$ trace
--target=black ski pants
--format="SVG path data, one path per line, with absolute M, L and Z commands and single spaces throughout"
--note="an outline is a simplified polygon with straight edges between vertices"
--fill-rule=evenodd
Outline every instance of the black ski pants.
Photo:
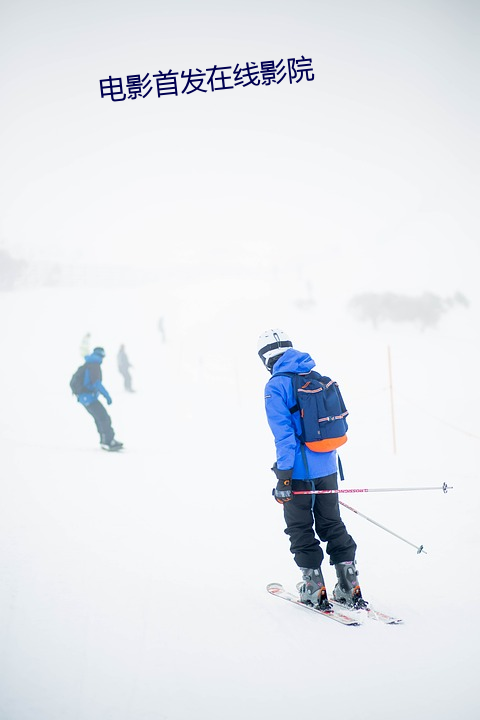
M 111 418 L 103 405 L 99 400 L 95 400 L 90 404 L 84 407 L 93 417 L 99 434 L 101 443 L 109 444 L 114 438 L 114 433 L 111 422 Z
M 355 559 L 356 544 L 353 539 L 348 533 L 340 515 L 340 511 L 337 494 L 326 494 L 324 495 L 295 495 L 291 501 L 284 504 L 284 514 L 286 525 L 285 533 L 290 537 L 290 549 L 298 566 L 302 568 L 319 568 L 325 556 L 319 542 L 326 542 L 326 551 L 329 556 L 331 565 Z M 292 484 L 292 491 L 337 489 L 337 473 L 323 477 L 305 481 L 293 479 Z

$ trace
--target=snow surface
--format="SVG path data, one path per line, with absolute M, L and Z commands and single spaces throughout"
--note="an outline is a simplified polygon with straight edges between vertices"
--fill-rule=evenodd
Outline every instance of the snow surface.
M 2 340 L 0 453 L 2 458 L 0 524 L 0 719 L 5 720 L 155 720 L 355 717 L 359 720 L 446 720 L 478 717 L 479 572 L 478 396 L 476 336 L 478 309 L 451 311 L 436 329 L 423 332 L 412 326 L 384 326 L 378 331 L 355 322 L 342 307 L 327 318 L 290 300 L 281 303 L 258 278 L 228 277 L 181 284 L 173 274 L 170 283 L 118 290 L 39 289 L 0 294 Z M 357 544 L 362 591 L 372 604 L 405 617 L 405 625 L 392 627 L 370 622 L 359 628 L 342 627 L 269 596 L 264 586 L 274 580 L 293 590 L 299 577 L 284 536 L 282 510 L 272 499 L 274 444 L 263 413 L 263 386 L 268 378 L 256 355 L 256 337 L 265 327 L 281 325 L 300 348 L 311 353 L 321 371 L 336 376 L 350 409 L 350 439 L 342 454 L 347 488 L 455 486 L 446 496 L 440 491 L 347 495 L 346 502 L 415 544 L 425 544 L 425 555 L 345 509 L 342 514 Z M 78 346 L 86 331 L 107 350 L 103 379 L 114 400 L 110 409 L 117 437 L 126 444 L 123 454 L 102 453 L 91 417 L 71 397 L 67 382 L 80 361 Z M 134 395 L 125 393 L 114 361 L 123 341 L 133 366 Z M 391 346 L 398 451 L 393 455 L 387 360 L 387 348 Z M 168 342 L 163 343 L 157 325 L 164 315 Z M 333 587 L 334 570 L 325 564 L 326 584 Z

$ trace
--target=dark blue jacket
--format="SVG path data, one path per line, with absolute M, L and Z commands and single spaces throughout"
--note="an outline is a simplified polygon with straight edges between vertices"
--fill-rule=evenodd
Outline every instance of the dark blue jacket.
M 336 451 L 324 452 L 313 452 L 303 445 L 307 463 L 306 467 L 298 437 L 301 433 L 300 415 L 298 411 L 292 414 L 289 409 L 296 404 L 291 378 L 277 375 L 282 372 L 307 373 L 316 366 L 309 354 L 290 348 L 276 361 L 274 366 L 272 376 L 265 388 L 265 405 L 268 422 L 275 439 L 277 462 L 277 467 L 282 470 L 293 469 L 293 478 L 302 480 L 328 476 L 336 472 Z
M 85 357 L 86 369 L 84 379 L 84 385 L 88 392 L 84 392 L 78 396 L 78 400 L 82 405 L 87 406 L 98 399 L 99 394 L 105 397 L 108 403 L 111 404 L 111 397 L 105 388 L 102 383 L 102 378 L 101 365 L 103 358 L 99 355 L 93 353 Z

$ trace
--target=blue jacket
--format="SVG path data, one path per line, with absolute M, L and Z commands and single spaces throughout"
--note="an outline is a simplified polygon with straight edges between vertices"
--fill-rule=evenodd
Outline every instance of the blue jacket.
M 78 396 L 78 402 L 85 406 L 89 405 L 98 399 L 99 394 L 105 397 L 109 405 L 112 401 L 110 396 L 102 383 L 102 378 L 101 365 L 103 358 L 99 355 L 93 353 L 85 357 L 86 366 L 84 380 L 84 385 L 88 392 L 83 393 Z
M 303 445 L 308 468 L 306 467 L 298 437 L 301 433 L 300 415 L 298 411 L 292 414 L 288 410 L 296 404 L 291 378 L 277 375 L 282 372 L 307 373 L 316 366 L 309 354 L 290 348 L 275 362 L 272 376 L 265 388 L 265 403 L 267 419 L 275 439 L 277 462 L 278 469 L 284 470 L 293 469 L 293 478 L 301 480 L 323 477 L 335 473 L 337 468 L 336 450 L 324 453 L 311 451 Z

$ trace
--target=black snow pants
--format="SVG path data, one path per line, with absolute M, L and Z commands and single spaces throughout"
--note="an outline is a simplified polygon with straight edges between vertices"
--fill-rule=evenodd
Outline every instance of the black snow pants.
M 111 422 L 111 418 L 103 405 L 99 400 L 96 400 L 87 406 L 84 406 L 87 411 L 93 416 L 96 426 L 100 436 L 100 442 L 109 445 L 114 438 L 114 433 Z
M 337 494 L 326 494 L 324 495 L 297 495 L 290 501 L 284 504 L 284 514 L 286 525 L 285 533 L 290 537 L 290 549 L 298 566 L 302 568 L 319 568 L 322 562 L 324 554 L 319 541 L 326 542 L 326 551 L 329 556 L 331 565 L 355 559 L 356 544 L 353 539 L 348 533 L 341 518 Z M 337 489 L 337 473 L 323 477 L 305 481 L 293 479 L 292 484 L 292 491 Z

